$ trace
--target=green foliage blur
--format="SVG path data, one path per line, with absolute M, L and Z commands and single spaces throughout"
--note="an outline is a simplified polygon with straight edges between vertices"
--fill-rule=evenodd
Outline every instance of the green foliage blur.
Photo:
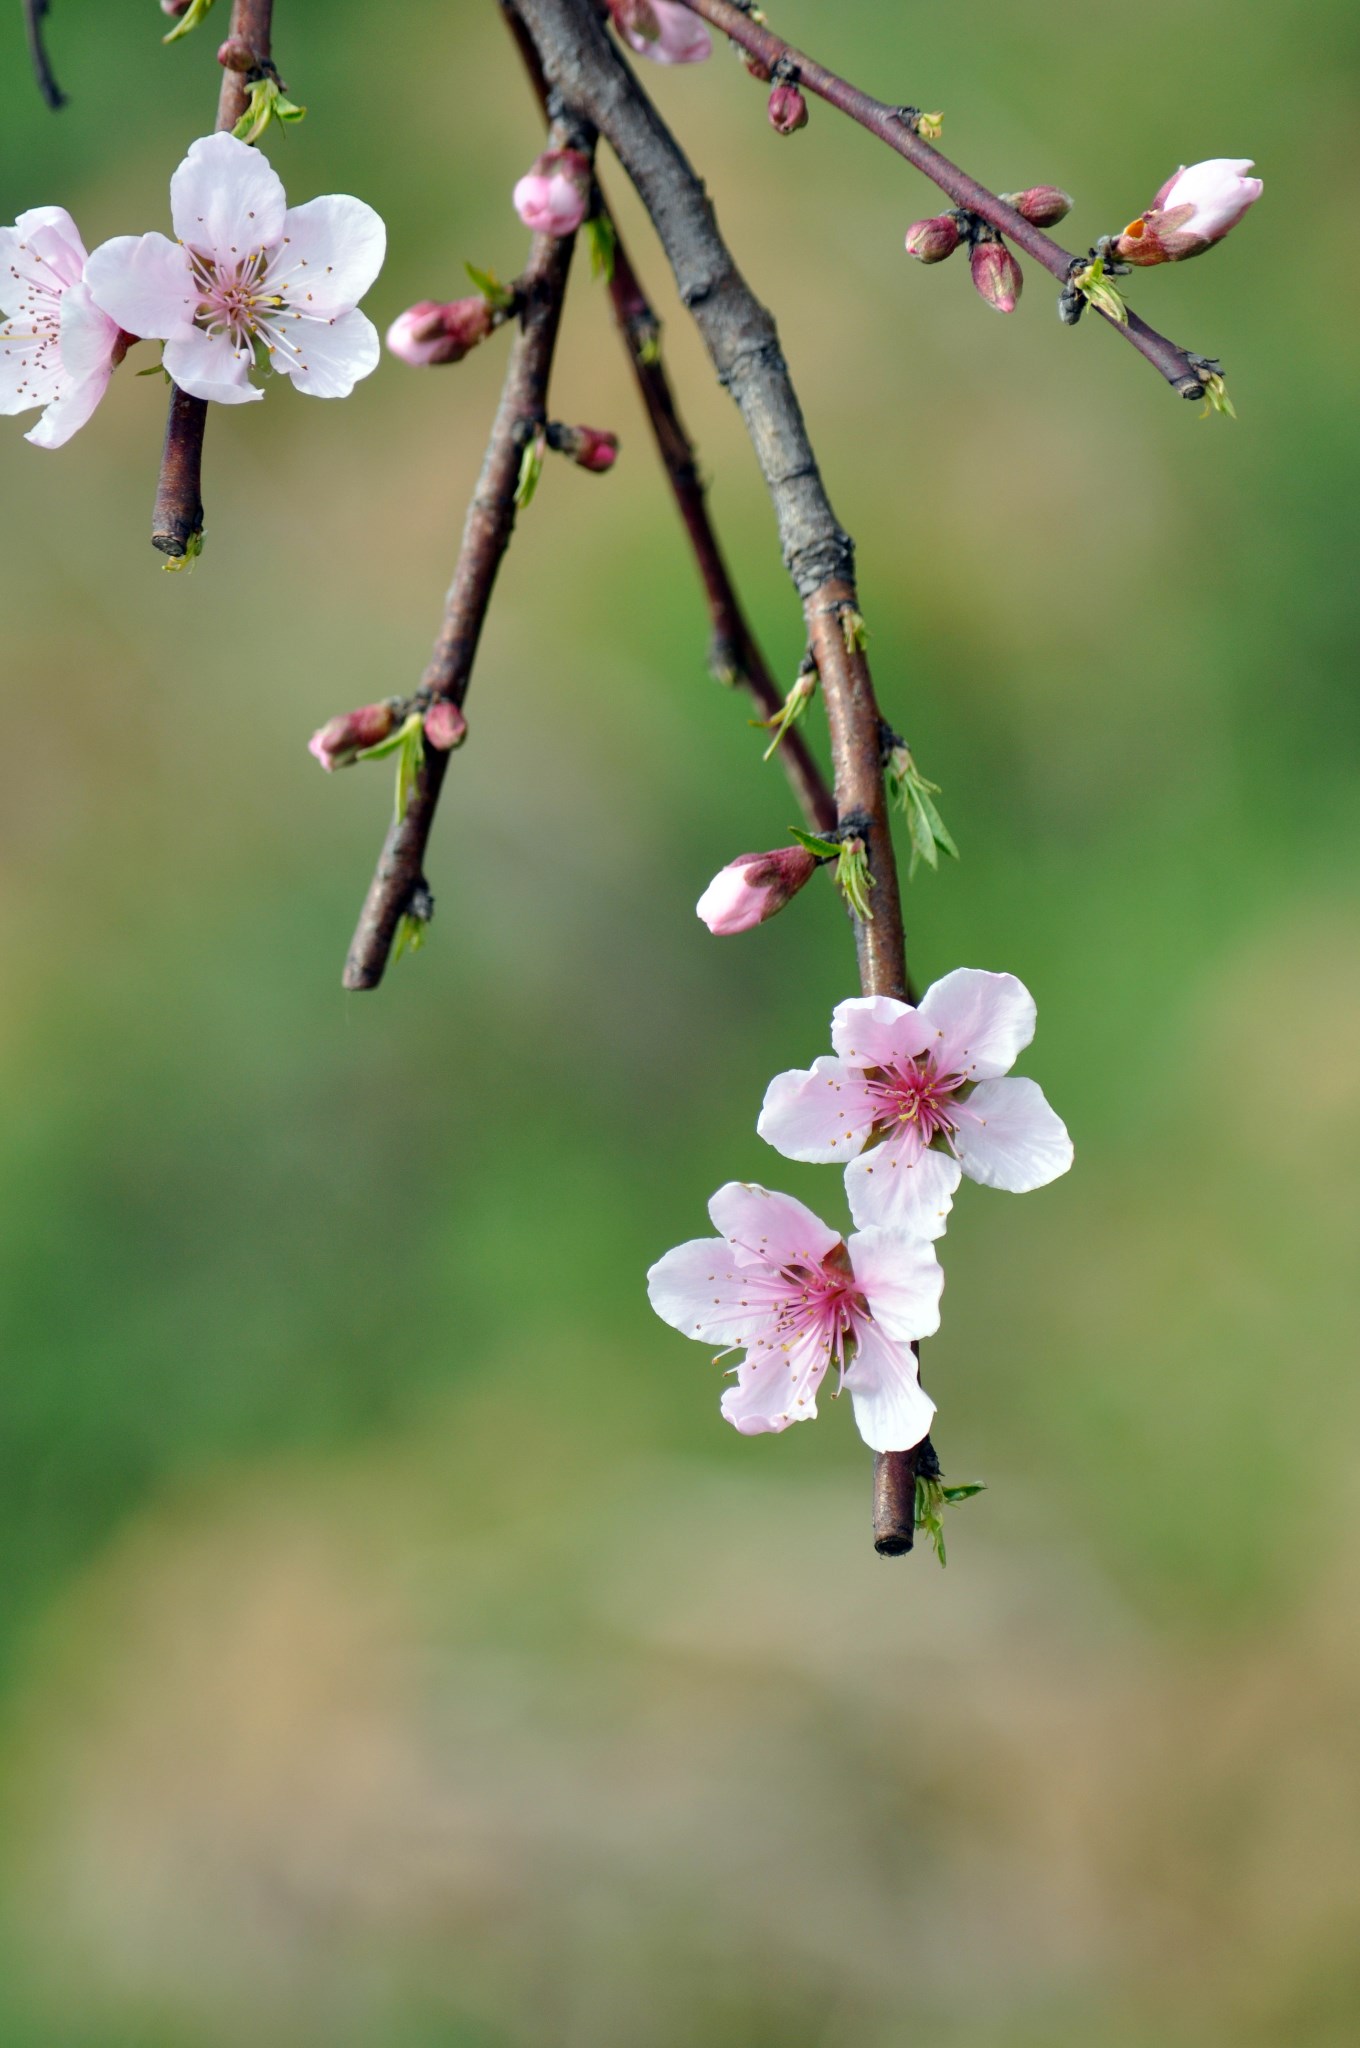
M 436 373 L 385 365 L 342 406 L 277 389 L 208 425 L 205 556 L 167 577 L 146 542 L 165 396 L 132 356 L 92 426 L 54 455 L 3 423 L 4 748 L 0 756 L 0 2036 L 7 2048 L 899 2048 L 1342 2048 L 1360 2032 L 1360 1504 L 1353 1214 L 1360 1119 L 1354 842 L 1355 418 L 1353 11 L 1332 0 L 923 8 L 766 0 L 773 22 L 883 96 L 946 110 L 945 149 L 996 188 L 1054 181 L 1077 195 L 1068 246 L 1122 226 L 1183 159 L 1254 154 L 1266 198 L 1220 250 L 1127 281 L 1139 312 L 1226 366 L 1239 420 L 1200 420 L 1096 320 L 1062 330 L 1046 275 L 1003 320 L 971 292 L 963 259 L 926 271 L 901 253 L 908 222 L 938 208 L 925 182 L 814 101 L 808 130 L 781 140 L 740 64 L 648 75 L 782 331 L 839 514 L 857 537 L 875 673 L 963 854 L 908 888 L 909 952 L 922 982 L 961 963 L 1016 971 L 1037 993 L 1040 1034 L 1026 1060 L 1074 1131 L 1074 1173 L 1023 1202 L 964 1185 L 946 1244 L 945 1327 L 924 1353 L 947 1473 L 989 1489 L 950 1517 L 949 1568 L 871 1553 L 868 1455 L 834 1401 L 815 1427 L 749 1443 L 719 1425 L 720 1370 L 649 1314 L 642 1277 L 727 1177 L 767 1178 L 842 1216 L 836 1175 L 786 1165 L 753 1132 L 765 1081 L 817 1054 L 854 962 L 829 886 L 747 939 L 713 941 L 691 909 L 716 867 L 798 821 L 741 700 L 708 679 L 700 597 L 597 284 L 575 279 L 553 410 L 623 436 L 608 478 L 551 463 L 505 567 L 434 846 L 432 941 L 375 995 L 342 996 L 338 971 L 392 801 L 387 764 L 324 778 L 304 742 L 330 714 L 410 686 L 425 661 L 500 375 L 500 343 Z M 390 223 L 372 317 L 465 290 L 464 259 L 512 276 L 524 243 L 507 196 L 539 133 L 495 4 L 279 0 L 275 53 L 307 121 L 265 141 L 294 199 L 354 190 Z M 17 4 L 0 21 L 0 213 L 66 203 L 88 239 L 168 226 L 167 177 L 216 104 L 218 19 L 166 50 L 157 6 L 53 0 L 49 45 L 70 106 L 48 114 L 28 76 Z M 606 167 L 761 635 L 790 683 L 803 650 L 759 477 L 615 168 Z

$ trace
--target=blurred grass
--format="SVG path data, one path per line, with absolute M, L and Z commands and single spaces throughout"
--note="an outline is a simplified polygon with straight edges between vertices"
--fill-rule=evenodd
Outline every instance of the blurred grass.
M 1355 21 L 1336 4 L 1144 6 L 1134 24 L 1079 8 L 823 9 L 784 0 L 777 24 L 884 95 L 946 108 L 948 150 L 998 187 L 1050 179 L 1077 193 L 1073 244 L 1122 222 L 1182 158 L 1255 151 L 1267 198 L 1211 260 L 1133 280 L 1145 316 L 1226 363 L 1240 421 L 1199 424 L 1114 337 L 1058 329 L 1045 278 L 1002 323 L 953 268 L 923 273 L 899 248 L 928 191 L 822 108 L 797 142 L 775 139 L 739 66 L 649 76 L 780 321 L 838 509 L 856 535 L 882 699 L 939 782 L 964 861 L 908 891 L 909 946 L 923 980 L 964 961 L 1022 973 L 1040 1000 L 1035 1072 L 1074 1128 L 1078 1170 L 1028 1203 L 965 1191 L 948 1242 L 945 1329 L 925 1355 L 947 1465 L 990 1488 L 957 1522 L 949 1569 L 878 1566 L 866 1545 L 867 1459 L 845 1416 L 756 1445 L 717 1426 L 715 1372 L 649 1316 L 641 1275 L 728 1176 L 767 1177 L 834 1211 L 834 1181 L 773 1159 L 751 1126 L 768 1075 L 814 1055 L 853 968 L 829 891 L 738 946 L 713 945 L 690 906 L 723 858 L 782 838 L 793 809 L 732 700 L 704 676 L 704 619 L 598 290 L 576 285 L 554 409 L 624 433 L 611 481 L 553 470 L 507 562 L 433 859 L 435 934 L 376 997 L 341 997 L 337 972 L 390 802 L 384 774 L 321 778 L 302 743 L 331 711 L 404 687 L 423 663 L 501 366 L 493 346 L 437 378 L 386 367 L 341 408 L 279 392 L 208 429 L 208 552 L 192 576 L 162 578 L 144 539 L 164 406 L 157 381 L 120 377 L 92 429 L 55 457 L 5 439 L 6 748 L 0 759 L 0 1245 L 0 1668 L 4 1689 L 0 2038 L 27 2048 L 278 2044 L 879 2043 L 1341 2048 L 1360 2024 L 1357 1946 L 1355 1200 L 1354 461 L 1353 171 L 1343 149 Z M 277 51 L 309 121 L 272 148 L 293 196 L 354 189 L 388 217 L 392 248 L 371 312 L 459 290 L 463 257 L 512 273 L 521 241 L 505 197 L 537 131 L 492 9 L 411 4 L 380 35 L 358 0 L 288 0 Z M 212 30 L 162 52 L 155 12 L 62 5 L 49 35 L 68 110 L 41 108 L 11 20 L 0 82 L 0 213 L 66 202 L 88 237 L 165 225 L 165 177 L 213 106 Z M 720 526 L 773 656 L 792 675 L 800 640 L 758 478 L 615 172 L 610 178 L 705 457 Z

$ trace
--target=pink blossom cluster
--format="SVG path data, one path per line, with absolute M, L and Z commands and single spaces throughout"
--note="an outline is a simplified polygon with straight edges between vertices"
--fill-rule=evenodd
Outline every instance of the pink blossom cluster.
M 936 1252 L 962 1178 L 1017 1193 L 1042 1187 L 1069 1169 L 1074 1154 L 1067 1130 L 1034 1081 L 1009 1072 L 1035 1032 L 1035 1004 L 1024 984 L 1010 974 L 960 968 L 940 979 L 915 1005 L 878 995 L 838 1004 L 831 1025 L 832 1053 L 770 1082 L 756 1127 L 760 1136 L 787 1158 L 841 1165 L 854 1230 L 844 1237 L 795 1199 L 753 1184 L 728 1183 L 709 1204 L 718 1238 L 694 1240 L 667 1253 L 648 1273 L 649 1298 L 658 1315 L 688 1336 L 740 1353 L 721 1412 L 742 1434 L 777 1433 L 816 1414 L 818 1389 L 831 1366 L 851 1397 L 859 1432 L 875 1451 L 909 1450 L 929 1432 L 935 1405 L 920 1387 L 915 1344 L 938 1329 L 944 1275 Z
M 26 437 L 39 446 L 59 447 L 91 417 L 129 345 L 144 338 L 163 342 L 163 366 L 181 390 L 196 398 L 235 405 L 263 397 L 250 372 L 269 366 L 311 396 L 343 397 L 379 362 L 378 336 L 358 304 L 375 280 L 385 255 L 385 227 L 373 208 L 354 198 L 332 194 L 289 209 L 280 178 L 259 151 L 223 132 L 195 141 L 170 181 L 173 240 L 157 233 L 113 238 L 88 254 L 71 216 L 58 206 L 31 209 L 0 235 L 0 405 L 0 412 L 44 411 Z

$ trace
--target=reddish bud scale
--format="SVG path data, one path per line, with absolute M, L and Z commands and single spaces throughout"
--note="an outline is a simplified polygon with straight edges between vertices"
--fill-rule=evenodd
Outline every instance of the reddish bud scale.
M 578 466 L 595 473 L 602 473 L 612 468 L 617 458 L 619 444 L 617 435 L 605 431 L 582 426 L 576 428 L 577 444 L 573 452 L 573 460 Z
M 786 82 L 779 82 L 772 87 L 768 103 L 768 117 L 770 124 L 778 133 L 786 135 L 796 132 L 808 124 L 808 110 L 806 100 L 797 86 Z
M 493 309 L 481 295 L 449 303 L 419 302 L 397 317 L 386 334 L 388 350 L 410 365 L 423 366 L 460 361 L 471 349 L 490 335 L 496 323 Z
M 917 221 L 908 229 L 905 240 L 906 252 L 926 264 L 939 262 L 951 255 L 958 246 L 961 238 L 957 222 L 949 214 Z
M 449 751 L 461 745 L 467 737 L 468 728 L 466 719 L 460 707 L 449 698 L 440 696 L 434 699 L 425 715 L 423 726 L 424 738 L 435 751 Z
M 1000 240 L 975 243 L 970 253 L 970 269 L 973 283 L 980 295 L 999 312 L 1008 313 L 1014 311 L 1023 287 L 1023 276 L 1018 263 L 1009 249 Z
M 217 54 L 217 62 L 225 69 L 245 73 L 256 66 L 257 59 L 254 51 L 243 38 L 229 38 L 220 45 Z
M 1013 196 L 1011 202 L 1027 221 L 1042 227 L 1056 224 L 1066 217 L 1071 210 L 1073 202 L 1070 196 L 1059 188 L 1047 185 L 1029 189 Z
M 381 703 L 361 707 L 333 718 L 313 735 L 308 749 L 328 773 L 337 767 L 351 764 L 359 753 L 389 737 L 396 722 L 396 713 L 390 704 Z

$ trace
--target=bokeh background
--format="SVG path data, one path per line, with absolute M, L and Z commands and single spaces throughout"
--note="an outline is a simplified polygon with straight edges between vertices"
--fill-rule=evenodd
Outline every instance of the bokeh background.
M 622 432 L 609 479 L 553 465 L 508 560 L 433 848 L 433 939 L 375 995 L 344 997 L 338 970 L 391 803 L 387 768 L 321 776 L 304 741 L 333 711 L 408 687 L 423 665 L 502 368 L 497 344 L 439 374 L 388 365 L 341 407 L 291 392 L 209 422 L 207 553 L 192 575 L 164 576 L 146 542 L 164 391 L 123 371 L 93 426 L 56 456 L 4 431 L 0 1066 L 0 2039 L 16 2048 L 681 2048 L 696 2041 L 800 2048 L 1333 2047 L 1360 2032 L 1360 1527 L 1354 1227 L 1359 1098 L 1354 811 L 1354 193 L 1346 184 L 1356 21 L 1341 4 L 1148 0 L 1136 11 L 780 1 L 777 23 L 883 95 L 947 111 L 946 148 L 996 188 L 1054 180 L 1077 194 L 1071 244 L 1122 224 L 1182 159 L 1254 152 L 1268 196 L 1210 260 L 1130 281 L 1152 322 L 1226 362 L 1240 420 L 1203 423 L 1096 322 L 1060 330 L 1045 275 L 1004 322 L 972 294 L 963 262 L 926 272 L 900 252 L 927 185 L 826 110 L 781 141 L 738 63 L 646 77 L 702 167 L 754 286 L 775 305 L 840 515 L 856 534 L 880 695 L 938 782 L 963 861 L 908 888 L 909 951 L 923 981 L 960 963 L 1014 970 L 1037 992 L 1041 1029 L 1027 1061 L 1076 1134 L 1077 1170 L 1025 1202 L 964 1186 L 947 1243 L 946 1323 L 925 1352 L 947 1470 L 990 1489 L 952 1519 L 950 1561 L 879 1562 L 869 1546 L 869 1459 L 842 1405 L 785 1438 L 743 1442 L 718 1423 L 719 1372 L 648 1312 L 642 1275 L 727 1177 L 766 1177 L 840 1214 L 837 1178 L 777 1161 L 752 1128 L 766 1079 L 816 1055 L 853 958 L 829 887 L 744 941 L 712 941 L 691 905 L 726 857 L 783 840 L 793 807 L 737 699 L 707 678 L 702 606 L 597 284 L 575 281 L 553 411 Z M 507 195 L 539 132 L 494 5 L 282 0 L 275 48 L 308 121 L 270 144 L 294 198 L 353 189 L 391 224 L 373 317 L 462 289 L 465 257 L 513 275 L 524 244 Z M 217 24 L 163 51 L 157 10 L 56 0 L 49 39 L 71 105 L 49 116 L 28 79 L 17 5 L 0 29 L 0 213 L 66 202 L 88 238 L 167 225 L 165 180 L 215 105 Z M 615 172 L 607 180 L 658 303 L 722 529 L 771 657 L 791 679 L 801 643 L 758 476 Z

